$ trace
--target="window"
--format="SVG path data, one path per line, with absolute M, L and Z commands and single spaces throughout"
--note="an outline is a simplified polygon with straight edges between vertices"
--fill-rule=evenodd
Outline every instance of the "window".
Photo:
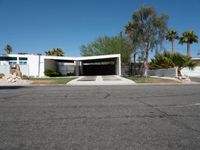
M 27 65 L 27 57 L 19 57 L 19 64 L 22 65 Z

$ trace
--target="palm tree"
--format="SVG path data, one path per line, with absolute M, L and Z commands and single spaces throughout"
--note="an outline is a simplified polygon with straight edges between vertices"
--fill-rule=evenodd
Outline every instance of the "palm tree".
M 7 44 L 4 49 L 8 55 L 9 54 L 12 52 L 12 47 L 8 44 Z
M 187 56 L 190 57 L 190 45 L 194 43 L 198 43 L 198 37 L 195 33 L 194 31 L 186 31 L 182 34 L 182 38 L 181 36 L 179 43 L 182 44 L 186 43 L 187 45 Z
M 172 30 L 168 31 L 168 32 L 166 36 L 166 40 L 170 41 L 172 45 L 172 51 L 174 51 L 174 40 L 179 38 L 178 34 L 176 30 Z

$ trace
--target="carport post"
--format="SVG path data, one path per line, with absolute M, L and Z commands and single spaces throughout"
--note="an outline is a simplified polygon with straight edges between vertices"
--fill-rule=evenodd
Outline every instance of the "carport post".
M 80 61 L 76 60 L 75 63 L 76 63 L 75 72 L 76 76 L 79 76 L 80 75 L 79 71 L 79 67 Z
M 121 76 L 121 56 L 119 56 L 118 58 L 117 56 L 116 63 L 116 74 L 120 76 Z

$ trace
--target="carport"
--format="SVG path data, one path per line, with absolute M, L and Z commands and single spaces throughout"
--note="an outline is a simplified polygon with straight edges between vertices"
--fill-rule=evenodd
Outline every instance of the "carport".
M 84 57 L 76 62 L 76 66 L 80 66 L 78 67 L 76 67 L 76 72 L 77 74 L 86 76 L 91 75 L 121 75 L 121 60 L 120 55 L 116 54 L 115 55 L 111 55 L 97 56 Z
M 86 60 L 82 61 L 82 75 L 115 75 L 117 74 L 116 69 L 116 59 L 112 58 L 108 59 L 104 59 L 90 60 Z
M 111 55 L 103 55 L 97 56 L 77 57 L 68 57 L 48 56 L 43 56 L 39 57 L 38 64 L 38 75 L 43 76 L 44 76 L 44 74 L 45 70 L 49 69 L 51 70 L 60 72 L 63 76 L 74 74 L 77 76 L 84 75 L 84 76 L 99 75 L 121 75 L 121 55 L 119 54 L 115 54 Z

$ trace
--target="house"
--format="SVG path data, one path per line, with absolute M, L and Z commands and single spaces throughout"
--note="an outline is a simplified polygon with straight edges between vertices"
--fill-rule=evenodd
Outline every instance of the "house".
M 15 65 L 18 64 L 20 65 L 20 69 L 23 75 L 31 76 L 36 77 L 43 77 L 45 76 L 44 72 L 48 69 L 60 72 L 63 76 L 67 75 L 72 73 L 78 76 L 83 75 L 121 75 L 121 55 L 119 54 L 105 55 L 96 56 L 78 57 L 69 57 L 51 56 L 47 56 L 35 54 L 30 55 L 26 54 L 25 55 L 19 54 L 10 54 L 8 55 L 0 55 L 0 73 L 9 74 L 10 74 L 10 67 Z

